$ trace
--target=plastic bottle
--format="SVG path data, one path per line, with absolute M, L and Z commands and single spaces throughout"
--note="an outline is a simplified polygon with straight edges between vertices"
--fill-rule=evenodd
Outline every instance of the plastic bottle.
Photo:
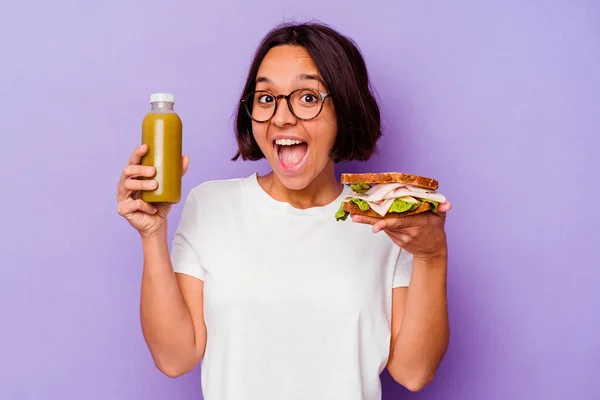
M 148 150 L 142 159 L 141 164 L 154 167 L 156 171 L 155 176 L 147 179 L 157 180 L 158 185 L 156 189 L 152 191 L 144 190 L 140 192 L 142 200 L 149 203 L 178 203 L 181 198 L 182 164 L 182 123 L 180 118 L 174 110 L 174 95 L 166 93 L 153 93 L 150 98 L 151 110 L 144 118 L 142 124 L 142 144 L 148 145 Z

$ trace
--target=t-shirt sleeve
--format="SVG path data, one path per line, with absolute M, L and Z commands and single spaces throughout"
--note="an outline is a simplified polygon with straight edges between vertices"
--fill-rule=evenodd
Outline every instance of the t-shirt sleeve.
M 203 281 L 206 276 L 206 272 L 202 265 L 198 256 L 197 239 L 199 232 L 199 205 L 196 197 L 196 193 L 193 189 L 187 197 L 182 212 L 181 218 L 173 237 L 171 253 L 171 260 L 174 272 L 193 276 Z
M 413 255 L 404 249 L 400 249 L 400 253 L 397 259 L 394 276 L 393 283 L 393 288 L 402 287 L 408 287 L 409 285 L 412 271 L 413 261 Z

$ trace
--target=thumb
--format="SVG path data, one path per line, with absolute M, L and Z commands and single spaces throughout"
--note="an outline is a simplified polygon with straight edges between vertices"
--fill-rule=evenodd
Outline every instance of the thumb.
M 187 156 L 183 156 L 182 159 L 182 176 L 186 174 L 187 171 L 189 166 L 190 158 Z
M 444 214 L 452 209 L 452 204 L 450 201 L 446 200 L 444 203 L 440 203 L 438 207 L 438 213 L 444 213 Z

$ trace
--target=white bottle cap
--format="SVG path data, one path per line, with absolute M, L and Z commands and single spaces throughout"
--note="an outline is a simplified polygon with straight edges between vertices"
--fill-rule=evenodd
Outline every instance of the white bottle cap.
M 156 102 L 165 102 L 174 103 L 174 97 L 172 94 L 168 93 L 152 93 L 151 96 L 150 101 L 151 103 Z

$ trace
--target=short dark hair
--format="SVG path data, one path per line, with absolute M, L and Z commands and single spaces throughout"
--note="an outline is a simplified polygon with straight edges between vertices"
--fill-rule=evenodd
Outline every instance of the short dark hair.
M 255 82 L 260 64 L 270 49 L 283 45 L 293 45 L 305 48 L 313 60 L 327 87 L 334 105 L 338 128 L 337 136 L 330 155 L 335 162 L 356 160 L 363 161 L 368 160 L 375 151 L 377 142 L 381 136 L 381 116 L 379 107 L 372 91 L 365 62 L 357 45 L 350 39 L 342 35 L 326 25 L 312 22 L 313 23 L 288 23 L 280 25 L 269 32 L 262 40 L 255 53 L 241 98 L 255 90 Z M 235 121 L 235 127 L 238 151 L 232 160 L 237 160 L 240 156 L 244 160 L 258 160 L 265 157 L 252 135 L 252 122 L 240 100 Z

